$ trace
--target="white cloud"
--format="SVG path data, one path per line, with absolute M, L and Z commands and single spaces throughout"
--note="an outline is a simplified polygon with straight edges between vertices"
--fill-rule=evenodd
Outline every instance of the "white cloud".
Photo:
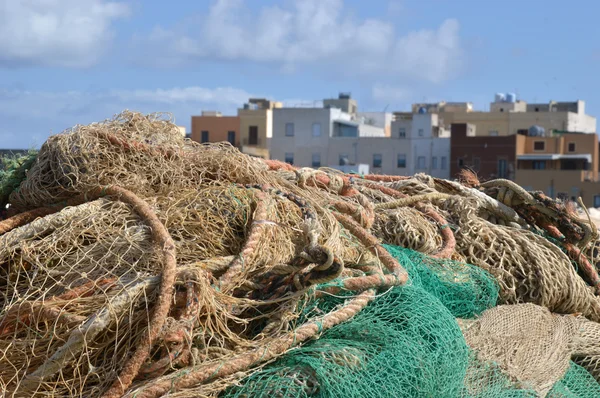
M 110 26 L 115 20 L 125 17 L 129 14 L 129 7 L 123 3 L 103 0 L 0 0 L 0 66 L 28 66 L 35 65 L 69 67 L 86 67 L 95 64 L 114 36 Z
M 210 8 L 207 14 L 187 25 L 183 22 L 170 29 L 163 26 L 157 26 L 149 36 L 147 45 L 165 50 L 169 61 L 187 63 L 204 59 L 237 60 L 278 64 L 284 71 L 290 72 L 300 65 L 311 65 L 344 74 L 371 76 L 376 74 L 391 77 L 412 77 L 435 83 L 443 81 L 454 75 L 459 68 L 463 53 L 459 37 L 459 23 L 453 19 L 446 20 L 436 29 L 425 29 L 402 35 L 397 33 L 393 24 L 384 20 L 353 18 L 342 0 L 307 0 L 291 2 L 291 8 L 276 6 L 264 6 L 255 14 L 240 0 L 216 0 Z M 147 39 L 138 37 L 137 44 Z
M 58 133 L 65 129 L 78 124 L 85 124 L 106 119 L 126 109 L 134 110 L 146 113 L 155 112 L 171 112 L 177 123 L 189 128 L 191 115 L 199 114 L 204 109 L 219 110 L 226 114 L 234 114 L 239 107 L 253 95 L 243 90 L 225 87 L 212 89 L 199 87 L 178 88 L 147 90 L 117 90 L 98 92 L 69 91 L 58 92 L 12 90 L 0 90 L 0 148 L 28 148 L 41 145 L 49 135 Z

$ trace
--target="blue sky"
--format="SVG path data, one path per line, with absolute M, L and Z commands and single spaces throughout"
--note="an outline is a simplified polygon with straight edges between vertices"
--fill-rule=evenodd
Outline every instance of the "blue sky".
M 292 104 L 336 96 L 339 91 L 350 91 L 362 110 L 407 110 L 412 101 L 473 101 L 477 109 L 486 109 L 496 92 L 516 92 L 525 102 L 585 99 L 589 115 L 600 116 L 600 23 L 600 3 L 596 0 L 510 0 L 496 1 L 474 0 L 267 0 L 180 0 L 169 2 L 154 0 L 0 0 L 0 149 L 40 146 L 48 136 L 75 125 L 106 119 L 126 108 L 146 112 L 172 112 L 177 123 L 189 127 L 190 116 L 208 108 L 232 114 L 249 96 L 263 96 Z

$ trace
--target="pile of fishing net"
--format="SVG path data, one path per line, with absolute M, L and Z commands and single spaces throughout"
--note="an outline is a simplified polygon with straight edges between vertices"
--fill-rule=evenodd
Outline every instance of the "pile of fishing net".
M 49 138 L 39 151 L 9 164 L 0 175 L 1 200 L 8 213 L 0 226 L 0 388 L 15 397 L 162 397 L 385 397 L 392 396 L 421 397 L 600 397 L 600 300 L 598 296 L 598 239 L 596 227 L 571 204 L 558 202 L 502 179 L 483 183 L 467 172 L 460 181 L 446 181 L 419 174 L 413 177 L 348 175 L 331 169 L 299 169 L 283 163 L 248 157 L 227 144 L 197 144 L 181 137 L 176 126 L 162 114 L 147 115 L 126 111 L 109 121 L 74 128 Z

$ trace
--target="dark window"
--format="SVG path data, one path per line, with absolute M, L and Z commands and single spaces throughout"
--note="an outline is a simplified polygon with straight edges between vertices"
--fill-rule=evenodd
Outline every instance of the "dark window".
M 464 162 L 463 158 L 458 158 L 458 167 L 462 167 L 460 168 L 464 167 Z
M 473 167 L 474 171 L 479 171 L 480 169 L 480 164 L 481 162 L 479 157 L 474 157 L 473 160 Z
M 568 200 L 569 196 L 568 193 L 563 192 L 559 192 L 558 194 L 557 192 L 557 199 L 563 200 L 564 201 Z
M 500 112 L 504 112 L 504 108 L 500 108 Z
M 441 169 L 443 170 L 447 169 L 447 157 L 443 156 L 442 158 L 441 156 Z
M 599 208 L 600 206 L 600 195 L 594 195 L 594 206 L 595 208 Z
M 289 137 L 294 136 L 294 123 L 286 123 L 285 134 L 285 135 Z
M 256 126 L 249 126 L 249 145 L 253 145 L 254 146 L 258 145 L 258 127 Z
M 431 168 L 433 169 L 437 169 L 438 167 L 438 158 L 436 157 L 432 157 L 431 162 Z
M 535 112 L 539 112 L 539 108 L 537 107 L 535 107 Z
M 507 160 L 505 159 L 499 159 L 498 162 L 498 178 L 506 178 L 507 176 Z
M 381 168 L 382 166 L 382 155 L 380 154 L 373 154 L 373 167 L 376 168 Z
M 542 170 L 546 168 L 546 161 L 533 161 L 532 164 L 532 168 L 538 170 Z
M 569 143 L 568 144 L 568 152 L 575 152 L 576 148 L 576 147 L 575 143 L 571 143 L 573 142 Z
M 399 128 L 399 138 L 406 138 L 406 129 L 404 128 Z
M 227 139 L 230 144 L 234 146 L 236 145 L 235 141 L 236 137 L 236 135 L 235 131 L 228 131 Z
M 312 166 L 313 168 L 317 168 L 321 167 L 321 154 L 319 153 L 313 153 L 312 156 Z
M 201 143 L 205 143 L 209 142 L 209 131 L 202 131 L 201 134 Z
M 527 137 L 528 133 L 528 130 L 526 129 L 518 129 L 517 132 L 517 134 L 522 135 L 526 135 Z
M 292 153 L 285 153 L 285 162 L 291 164 L 289 165 L 293 165 L 294 161 L 294 154 Z
M 544 151 L 545 149 L 545 142 L 543 141 L 535 141 L 534 144 L 534 150 L 539 151 Z
M 404 154 L 398 154 L 397 163 L 397 167 L 400 168 L 406 168 L 406 155 Z
M 348 165 L 350 164 L 349 159 L 347 154 L 340 154 L 339 157 L 339 165 L 341 166 Z

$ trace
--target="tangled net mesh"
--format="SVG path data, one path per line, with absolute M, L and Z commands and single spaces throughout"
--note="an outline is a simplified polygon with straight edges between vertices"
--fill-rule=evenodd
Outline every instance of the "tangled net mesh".
M 467 174 L 460 183 L 426 176 L 354 176 L 327 169 L 298 169 L 284 163 L 248 157 L 227 144 L 197 144 L 183 138 L 167 115 L 125 112 L 105 122 L 75 127 L 51 138 L 6 182 L 0 173 L 0 186 L 6 186 L 10 217 L 0 223 L 0 389 L 15 397 L 160 397 L 341 397 L 433 396 L 464 397 L 600 397 L 600 303 L 598 297 L 598 232 L 568 206 L 501 180 L 482 183 Z

